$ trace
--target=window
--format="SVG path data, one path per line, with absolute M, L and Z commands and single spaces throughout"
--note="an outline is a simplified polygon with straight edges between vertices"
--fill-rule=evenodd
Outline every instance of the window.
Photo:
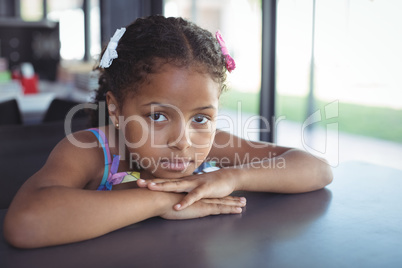
M 61 43 L 60 54 L 63 60 L 80 60 L 84 59 L 85 51 L 85 27 L 84 0 L 63 1 L 53 0 L 21 0 L 21 19 L 29 21 L 35 21 L 40 20 L 45 17 L 50 20 L 59 22 L 60 32 L 60 41 Z M 100 38 L 100 23 L 99 0 L 90 0 L 89 14 L 86 15 L 90 17 L 90 54 L 92 58 L 97 58 L 101 51 Z
M 230 53 L 236 62 L 236 68 L 232 73 L 228 75 L 228 83 L 229 91 L 221 96 L 221 120 L 218 120 L 218 124 L 221 128 L 234 133 L 238 135 L 253 139 L 259 139 L 259 133 L 256 131 L 243 131 L 244 127 L 250 129 L 256 129 L 260 126 L 257 116 L 259 113 L 259 95 L 261 80 L 261 29 L 262 25 L 261 18 L 261 2 L 257 0 L 200 0 L 196 1 L 180 0 L 165 0 L 164 5 L 165 16 L 180 16 L 194 22 L 198 25 L 214 33 L 219 29 L 224 37 Z
M 402 36 L 402 18 L 399 13 L 402 8 L 402 1 L 354 0 L 312 0 L 306 1 L 278 0 L 277 48 L 277 115 L 282 115 L 287 118 L 279 123 L 278 140 L 280 144 L 290 145 L 304 148 L 331 158 L 336 162 L 336 156 L 341 161 L 355 160 L 371 162 L 395 167 L 399 167 L 402 160 L 401 152 L 402 148 L 402 127 L 401 123 L 402 113 L 402 79 L 400 73 L 402 73 Z M 302 128 L 308 116 L 314 114 L 322 118 L 312 125 L 312 129 Z M 315 105 L 308 112 L 308 97 L 311 88 Z M 331 145 L 338 143 L 336 148 Z M 315 18 L 313 13 L 315 3 Z M 327 127 L 333 127 L 332 131 Z

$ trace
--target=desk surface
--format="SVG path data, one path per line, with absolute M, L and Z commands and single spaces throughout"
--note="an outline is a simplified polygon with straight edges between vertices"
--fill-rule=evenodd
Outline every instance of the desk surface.
M 262 193 L 244 193 L 248 200 L 248 205 L 242 215 L 223 215 L 183 221 L 171 221 L 155 218 L 144 221 L 92 240 L 61 246 L 30 250 L 21 250 L 10 247 L 0 236 L 0 267 L 145 267 L 318 267 L 402 267 L 402 194 L 402 171 L 363 163 L 345 163 L 334 169 L 334 182 L 325 189 L 309 193 L 290 195 Z M 0 210 L 1 228 L 6 210 Z

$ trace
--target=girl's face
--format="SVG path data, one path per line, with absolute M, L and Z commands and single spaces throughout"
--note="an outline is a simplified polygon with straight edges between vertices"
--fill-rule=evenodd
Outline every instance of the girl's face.
M 219 85 L 208 74 L 200 72 L 193 68 L 180 68 L 165 64 L 158 73 L 149 75 L 147 79 L 142 85 L 138 93 L 125 99 L 123 106 L 116 110 L 120 117 L 119 121 L 120 128 L 124 134 L 127 148 L 130 153 L 130 161 L 136 161 L 151 177 L 168 178 L 177 178 L 190 175 L 206 158 L 213 144 L 216 128 L 216 118 L 218 110 L 219 94 Z

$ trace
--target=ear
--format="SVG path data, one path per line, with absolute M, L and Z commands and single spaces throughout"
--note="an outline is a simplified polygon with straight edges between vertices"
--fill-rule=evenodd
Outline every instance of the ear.
M 119 117 L 121 113 L 120 106 L 112 92 L 108 91 L 106 94 L 106 99 L 108 110 L 109 116 L 113 124 L 118 127 Z

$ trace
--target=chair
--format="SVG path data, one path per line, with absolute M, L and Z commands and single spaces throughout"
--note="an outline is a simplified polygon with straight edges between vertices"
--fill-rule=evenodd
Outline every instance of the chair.
M 51 103 L 43 119 L 43 122 L 63 121 L 68 113 L 72 108 L 81 103 L 73 101 L 55 98 Z M 83 110 L 81 110 L 74 114 L 74 119 L 86 117 L 88 118 L 88 114 Z
M 22 123 L 22 119 L 20 111 L 18 105 L 17 101 L 14 99 L 11 100 L 3 102 L 0 103 L 0 125 L 21 125 Z
M 6 209 L 10 204 L 14 196 L 23 183 L 43 166 L 52 150 L 59 141 L 63 139 L 66 135 L 63 121 L 57 121 L 44 124 L 4 126 L 0 128 L 0 202 L 0 209 Z M 87 119 L 78 119 L 71 123 L 73 132 L 85 129 L 89 127 Z

